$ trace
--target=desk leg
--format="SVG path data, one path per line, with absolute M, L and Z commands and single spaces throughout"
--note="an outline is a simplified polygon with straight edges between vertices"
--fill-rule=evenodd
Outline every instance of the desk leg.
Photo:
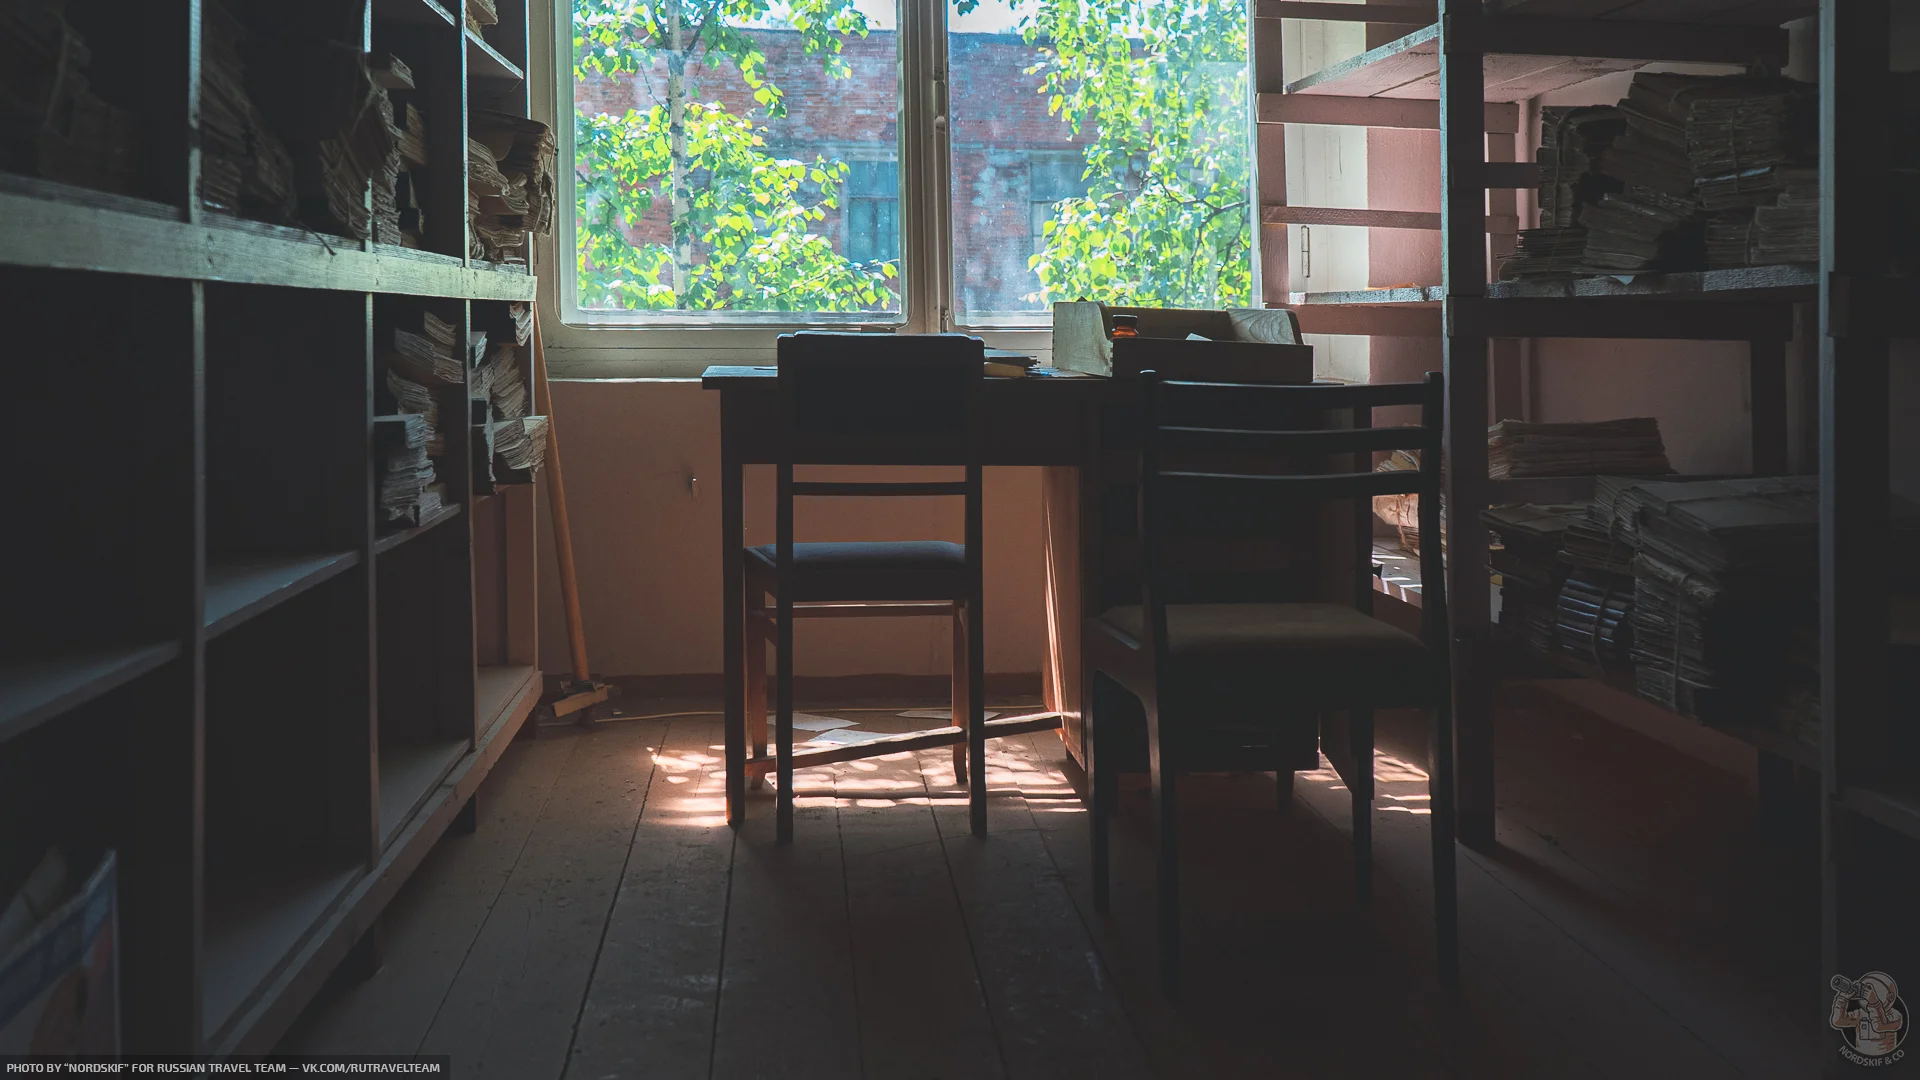
M 744 822 L 746 787 L 745 704 L 744 666 L 746 643 L 744 603 L 744 497 L 743 468 L 723 397 L 721 428 L 722 455 L 721 498 L 722 502 L 721 553 L 724 613 L 723 626 L 724 727 L 726 782 L 726 815 L 729 825 L 737 827 Z
M 1083 761 L 1080 717 L 1082 690 L 1081 656 L 1082 576 L 1081 539 L 1083 534 L 1081 476 L 1072 466 L 1044 466 L 1042 472 L 1048 638 L 1047 669 L 1043 683 L 1045 709 L 1062 715 L 1060 736 L 1074 759 Z

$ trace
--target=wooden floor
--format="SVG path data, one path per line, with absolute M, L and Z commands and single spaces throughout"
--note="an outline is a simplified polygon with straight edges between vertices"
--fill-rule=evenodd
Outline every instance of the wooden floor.
M 1426 821 L 1418 716 L 1384 718 L 1374 829 L 1380 877 L 1370 912 L 1352 904 L 1348 796 L 1329 769 L 1302 776 L 1290 815 L 1276 814 L 1271 776 L 1200 777 L 1183 789 L 1187 983 L 1182 1002 L 1168 1002 L 1154 980 L 1150 829 L 1144 792 L 1129 788 L 1115 835 L 1113 914 L 1093 913 L 1087 885 L 1087 822 L 1057 737 L 1047 732 L 989 746 L 990 837 L 972 838 L 946 750 L 811 770 L 797 778 L 796 843 L 773 845 L 771 794 L 758 792 L 742 832 L 722 824 L 721 727 L 713 715 L 625 723 L 512 745 L 481 792 L 479 831 L 443 840 L 388 911 L 384 967 L 368 981 L 317 1001 L 282 1045 L 283 1052 L 448 1053 L 458 1077 L 541 1078 L 975 1077 L 1638 1078 L 1811 1077 L 1827 1054 L 1815 938 L 1814 856 L 1806 845 L 1760 845 L 1743 782 L 1525 686 L 1509 687 L 1498 721 L 1501 774 L 1499 848 L 1460 859 L 1463 987 L 1443 993 L 1433 979 Z M 913 723 L 814 706 L 874 729 Z

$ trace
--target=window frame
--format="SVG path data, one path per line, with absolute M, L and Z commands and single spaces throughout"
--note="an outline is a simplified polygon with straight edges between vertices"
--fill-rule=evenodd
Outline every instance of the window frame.
M 952 256 L 950 127 L 948 121 L 948 4 L 943 0 L 897 0 L 900 92 L 898 123 L 899 194 L 896 221 L 901 247 L 901 310 L 898 314 L 761 312 L 626 313 L 578 308 L 575 266 L 575 114 L 572 54 L 573 0 L 549 0 L 551 19 L 536 21 L 536 35 L 546 37 L 545 49 L 535 49 L 529 79 L 536 88 L 535 109 L 555 131 L 559 159 L 556 226 L 551 236 L 534 238 L 540 306 L 558 317 L 542 320 L 554 376 L 582 378 L 656 377 L 690 378 L 715 363 L 772 362 L 777 336 L 806 328 L 912 333 L 962 331 L 982 337 L 988 345 L 1046 356 L 1051 346 L 1051 312 L 1033 312 L 1033 322 L 972 324 L 955 319 Z M 1250 149 L 1257 140 L 1257 105 L 1253 83 L 1253 34 L 1249 32 L 1248 137 Z M 1259 154 L 1250 154 L 1250 193 L 1259 191 Z M 1252 258 L 1253 296 L 1260 297 L 1261 258 Z M 1256 205 L 1251 214 L 1257 252 L 1264 239 Z M 1248 0 L 1250 29 L 1257 0 Z

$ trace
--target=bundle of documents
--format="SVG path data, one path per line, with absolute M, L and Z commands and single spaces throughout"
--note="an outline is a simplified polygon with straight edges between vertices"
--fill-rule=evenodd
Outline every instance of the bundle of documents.
M 1515 253 L 1502 262 L 1499 274 L 1504 280 L 1569 273 L 1576 269 L 1586 247 L 1586 229 L 1581 223 L 1581 210 L 1622 185 L 1599 170 L 1599 163 L 1608 146 L 1625 131 L 1624 116 L 1612 106 L 1552 107 L 1542 109 L 1542 142 L 1538 150 L 1540 227 L 1520 230 Z
M 418 414 L 394 414 L 374 417 L 375 450 L 380 465 L 378 499 L 383 521 L 407 526 L 418 525 L 443 504 L 444 488 L 438 481 L 437 472 L 429 452 L 429 429 L 425 416 Z
M 370 58 L 353 47 L 331 42 L 314 47 L 307 55 L 306 95 L 310 111 L 311 144 L 295 158 L 302 219 L 310 226 L 358 239 L 375 238 L 374 215 L 368 209 L 369 185 L 391 194 L 399 168 L 399 152 L 388 90 L 377 81 Z M 396 201 L 380 196 L 382 241 L 390 230 L 398 240 Z
M 495 476 L 503 482 L 530 482 L 533 474 L 543 464 L 546 451 L 548 416 L 532 416 L 494 421 L 492 425 L 492 441 L 495 458 Z
M 91 61 L 91 50 L 62 16 L 60 3 L 37 0 L 16 0 L 0 5 L 0 168 L 102 190 L 137 194 L 139 129 L 134 115 L 103 100 L 91 91 L 87 75 Z
M 292 157 L 277 135 L 270 128 L 245 87 L 242 51 L 246 30 L 221 2 L 204 5 L 202 30 L 201 109 L 202 169 L 199 194 L 203 205 L 210 210 L 275 222 L 292 222 L 296 211 Z
M 519 359 L 519 347 L 511 342 L 493 344 L 488 351 L 480 373 L 480 381 L 486 386 L 495 420 L 516 420 L 526 417 L 528 410 L 527 382 L 522 374 Z
M 494 262 L 524 262 L 527 233 L 548 234 L 553 224 L 557 192 L 557 144 L 547 124 L 495 110 L 473 109 L 469 147 L 469 205 L 478 256 Z
M 497 24 L 499 20 L 495 0 L 465 0 L 464 9 L 464 16 L 466 27 L 478 35 L 485 27 Z
M 1568 528 L 1585 513 L 1585 504 L 1526 505 L 1489 508 L 1481 515 L 1498 545 L 1490 551 L 1489 566 L 1501 576 L 1499 624 L 1531 649 L 1545 653 L 1555 648 L 1555 610 L 1559 592 L 1567 577 L 1567 566 L 1557 558 Z
M 446 451 L 440 422 L 437 397 L 425 386 L 407 379 L 390 369 L 385 375 L 384 386 L 394 411 L 421 415 L 427 429 L 426 444 L 429 457 L 440 458 Z
M 1656 418 L 1642 417 L 1593 422 L 1541 423 L 1503 420 L 1488 427 L 1489 476 L 1495 479 L 1606 474 L 1629 475 L 1663 475 L 1671 472 Z
M 429 312 L 422 312 L 419 331 L 396 327 L 392 330 L 391 347 L 382 355 L 386 365 L 411 381 L 425 385 L 461 386 L 465 383 L 466 363 L 454 348 L 455 332 L 452 326 Z
M 509 314 L 513 323 L 515 340 L 518 345 L 526 347 L 532 340 L 534 323 L 533 308 L 531 304 L 516 302 L 508 305 Z
M 1569 574 L 1559 592 L 1555 608 L 1554 638 L 1561 650 L 1609 669 L 1626 666 L 1632 660 L 1634 585 L 1632 577 L 1583 568 Z

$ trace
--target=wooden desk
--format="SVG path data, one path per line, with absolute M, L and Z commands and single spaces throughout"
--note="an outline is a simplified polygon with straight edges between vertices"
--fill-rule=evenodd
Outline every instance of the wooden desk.
M 1080 661 L 1082 598 L 1098 594 L 1082 577 L 1083 569 L 1097 565 L 1086 546 L 1096 542 L 1098 514 L 1091 505 L 1092 485 L 1080 484 L 1080 470 L 1096 461 L 1101 405 L 1118 397 L 1124 384 L 1097 377 L 1057 378 L 986 379 L 987 445 L 984 463 L 990 466 L 1042 466 L 1049 649 L 1043 681 L 1046 708 L 1062 716 L 1062 736 L 1075 758 L 1081 758 L 1079 715 L 1085 692 Z M 704 371 L 702 387 L 721 392 L 722 522 L 720 541 L 724 583 L 724 660 L 728 822 L 737 826 L 743 819 L 745 798 L 745 688 L 744 465 L 776 463 L 779 427 L 776 370 L 772 367 L 714 366 Z M 867 465 L 959 465 L 959 460 L 903 459 L 896 454 L 864 456 L 851 454 L 828 461 L 805 461 L 800 464 Z

